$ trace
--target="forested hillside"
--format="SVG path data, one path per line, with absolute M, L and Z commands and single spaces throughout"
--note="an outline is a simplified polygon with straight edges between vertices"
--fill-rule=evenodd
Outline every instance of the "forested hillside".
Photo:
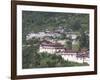
M 26 40 L 26 36 L 30 33 L 35 32 L 33 33 L 41 32 L 45 32 L 45 30 L 54 31 L 60 27 L 64 29 L 64 32 L 75 32 L 79 34 L 80 36 L 77 37 L 77 40 L 79 40 L 79 45 L 80 45 L 79 49 L 85 48 L 89 49 L 89 35 L 88 37 L 89 33 L 89 14 L 70 13 L 60 13 L 50 12 L 28 11 L 23 11 L 22 14 L 22 46 L 23 44 L 22 51 L 22 55 L 23 59 L 22 57 L 23 68 L 33 68 L 50 67 L 63 67 L 78 66 L 82 66 L 89 65 L 86 63 L 80 63 L 68 61 L 66 61 L 59 55 L 44 53 L 39 54 L 38 52 L 40 41 L 41 40 L 37 39 L 34 38 L 30 40 Z M 72 46 L 72 42 L 70 41 L 72 41 L 69 37 L 69 43 L 68 47 Z M 64 40 L 67 40 L 67 38 L 64 38 Z M 70 44 L 71 42 L 71 46 Z
M 66 28 L 66 31 L 68 31 L 72 30 L 73 32 L 77 31 L 75 32 L 89 32 L 89 14 L 85 14 L 71 13 L 61 13 L 45 12 L 27 11 L 23 11 L 22 14 L 23 14 L 22 17 L 22 27 L 23 31 L 22 32 L 23 38 L 23 42 L 24 42 L 26 35 L 31 32 L 40 32 L 46 30 L 44 29 L 54 30 L 58 28 L 60 26 Z

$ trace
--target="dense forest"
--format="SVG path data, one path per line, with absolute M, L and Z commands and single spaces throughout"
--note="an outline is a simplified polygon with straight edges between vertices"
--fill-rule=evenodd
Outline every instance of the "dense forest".
M 23 68 L 45 67 L 56 67 L 61 66 L 59 67 L 64 66 L 76 66 L 89 65 L 85 63 L 82 64 L 68 61 L 66 61 L 59 55 L 60 56 L 53 54 L 54 55 L 44 53 L 40 54 L 38 53 L 39 41 L 38 39 L 29 40 L 29 41 L 26 40 L 26 36 L 31 32 L 40 32 L 46 30 L 44 29 L 48 29 L 50 31 L 56 30 L 59 26 L 63 27 L 66 31 L 67 32 L 78 32 L 80 36 L 76 38 L 79 39 L 80 43 L 80 48 L 85 48 L 89 49 L 89 35 L 88 37 L 89 31 L 89 14 L 70 13 L 64 13 L 48 12 L 31 11 L 22 11 L 22 45 L 25 45 L 25 46 L 23 46 L 22 51 L 23 55 L 22 57 L 23 61 L 22 59 L 23 64 Z M 29 45 L 31 46 L 26 46 L 28 45 Z

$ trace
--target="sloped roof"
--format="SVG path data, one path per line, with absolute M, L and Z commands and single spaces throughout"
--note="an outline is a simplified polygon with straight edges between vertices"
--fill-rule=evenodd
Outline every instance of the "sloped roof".
M 51 42 L 46 40 L 44 40 L 40 42 L 42 43 L 39 45 L 45 46 L 56 47 L 54 48 L 58 47 L 62 47 L 63 48 L 65 46 L 61 44 L 56 42 L 56 43 Z

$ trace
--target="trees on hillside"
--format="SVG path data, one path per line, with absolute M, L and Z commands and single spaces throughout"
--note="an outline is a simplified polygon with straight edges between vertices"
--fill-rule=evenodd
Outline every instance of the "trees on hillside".
M 85 32 L 89 32 L 89 15 L 87 14 L 70 13 L 62 13 L 46 12 L 30 11 L 23 11 L 22 14 L 22 45 L 24 45 L 26 46 L 23 46 L 22 51 L 23 61 L 22 59 L 23 63 L 22 61 L 23 65 L 23 68 L 29 68 L 44 67 L 65 66 L 75 66 L 76 64 L 78 65 L 82 65 L 80 64 L 68 61 L 66 61 L 59 55 L 43 53 L 38 53 L 39 46 L 40 42 L 40 40 L 35 38 L 28 40 L 26 40 L 26 36 L 31 32 L 40 32 L 45 30 L 46 29 L 50 31 L 55 31 L 60 26 L 64 28 L 66 32 L 78 32 L 79 34 L 79 35 L 76 40 L 78 40 L 78 45 L 76 45 L 77 49 L 75 50 L 79 50 L 83 48 L 87 48 L 88 50 L 89 46 L 89 38 L 88 33 Z M 54 39 L 57 41 L 59 39 L 61 40 L 66 39 L 66 43 L 65 47 L 71 49 L 72 49 L 73 45 L 72 46 L 72 41 L 73 41 L 71 36 L 67 37 L 66 38 L 66 34 L 62 34 L 60 38 L 56 37 Z M 50 37 L 52 40 L 53 38 L 54 37 Z

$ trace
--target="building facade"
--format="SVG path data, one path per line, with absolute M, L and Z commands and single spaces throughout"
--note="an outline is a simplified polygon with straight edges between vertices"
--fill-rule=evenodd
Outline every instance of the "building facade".
M 87 50 L 83 49 L 85 50 L 82 50 L 79 52 L 65 48 L 63 47 L 65 46 L 60 43 L 55 42 L 55 43 L 45 40 L 44 40 L 42 41 L 41 41 L 39 49 L 39 53 L 46 52 L 50 54 L 52 54 L 61 55 L 63 59 L 64 58 L 66 60 L 77 62 L 81 63 L 85 62 L 89 63 L 89 52 L 88 54 Z

